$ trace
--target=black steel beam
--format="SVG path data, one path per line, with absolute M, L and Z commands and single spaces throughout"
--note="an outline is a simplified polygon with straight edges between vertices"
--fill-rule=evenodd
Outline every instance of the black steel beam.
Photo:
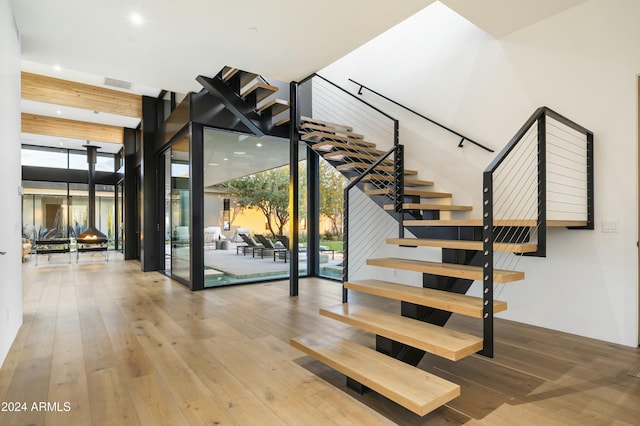
M 218 78 L 211 78 L 200 75 L 195 79 L 208 91 L 218 97 L 224 103 L 225 107 L 231 111 L 251 132 L 257 136 L 264 136 L 265 133 L 261 126 L 261 117 L 246 103 L 241 99 L 239 95 Z M 293 104 L 291 109 L 293 112 Z

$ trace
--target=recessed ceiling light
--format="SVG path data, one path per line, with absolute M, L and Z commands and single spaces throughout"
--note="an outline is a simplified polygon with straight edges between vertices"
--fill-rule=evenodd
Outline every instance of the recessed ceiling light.
M 65 144 L 63 142 L 59 142 L 59 145 L 62 146 Z
M 56 64 L 56 65 L 53 66 L 53 69 L 58 72 L 60 72 L 62 70 L 61 66 Z
M 228 161 L 228 158 L 224 158 L 223 161 Z
M 62 112 L 61 110 L 57 110 L 56 112 L 59 116 L 60 114 L 61 116 Z
M 233 152 L 233 154 L 238 155 L 244 155 L 247 153 L 243 151 L 235 151 L 237 152 Z
M 217 166 L 220 164 L 216 163 L 210 163 L 207 165 L 212 166 Z
M 258 147 L 262 147 L 262 144 L 261 143 L 257 143 L 256 146 Z
M 134 12 L 130 14 L 129 18 L 132 24 L 136 26 L 140 26 L 142 25 L 144 21 L 142 16 L 141 14 L 137 12 Z

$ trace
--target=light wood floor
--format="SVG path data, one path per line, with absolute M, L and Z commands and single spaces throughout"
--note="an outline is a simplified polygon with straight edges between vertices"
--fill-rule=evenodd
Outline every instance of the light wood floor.
M 456 363 L 427 356 L 419 366 L 462 385 L 462 397 L 422 418 L 375 394 L 358 395 L 344 388 L 344 377 L 287 345 L 290 337 L 328 326 L 344 329 L 334 321 L 318 316 L 318 307 L 340 303 L 341 285 L 317 279 L 302 280 L 298 299 L 288 297 L 288 282 L 227 287 L 193 293 L 158 273 L 141 274 L 138 262 L 124 262 L 114 255 L 108 263 L 36 266 L 32 260 L 24 265 L 24 324 L 0 372 L 0 402 L 25 402 L 29 411 L 21 413 L 0 412 L 0 425 L 204 425 L 227 424 L 250 425 L 364 425 L 387 424 L 416 425 L 462 424 L 475 425 L 640 425 L 640 379 L 626 374 L 640 359 L 639 350 L 504 321 L 496 321 L 496 358 L 471 357 Z M 32 411 L 32 402 L 68 403 L 69 412 Z M 472 330 L 475 325 L 459 317 L 451 321 L 459 329 Z M 373 345 L 373 337 L 363 332 L 353 332 L 356 339 Z M 397 311 L 396 302 L 379 302 L 379 307 Z

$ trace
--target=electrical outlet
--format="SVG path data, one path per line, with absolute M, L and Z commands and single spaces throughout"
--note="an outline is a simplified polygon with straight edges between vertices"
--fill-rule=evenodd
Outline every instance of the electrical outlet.
M 605 233 L 618 233 L 619 231 L 619 221 L 614 219 L 607 219 L 602 221 L 602 232 Z

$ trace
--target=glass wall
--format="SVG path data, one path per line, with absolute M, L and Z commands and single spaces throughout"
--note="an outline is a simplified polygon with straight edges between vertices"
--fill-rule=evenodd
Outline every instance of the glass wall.
M 292 249 L 289 244 L 289 142 L 280 140 L 242 135 L 205 128 L 204 133 L 203 195 L 204 203 L 204 227 L 203 231 L 204 251 L 204 279 L 206 287 L 288 278 Z M 300 275 L 307 275 L 306 239 L 306 199 L 301 199 L 299 229 L 301 245 L 298 249 Z M 304 144 L 300 144 L 300 159 L 301 183 L 306 189 L 306 149 Z
M 88 192 L 86 184 L 80 184 L 53 182 L 43 182 L 23 181 L 23 201 L 22 205 L 23 229 L 23 236 L 32 240 L 38 240 L 58 237 L 63 238 L 74 238 L 85 230 L 88 226 Z M 115 201 L 114 186 L 108 185 L 96 185 L 96 226 L 109 237 L 109 246 L 113 248 L 113 238 L 115 234 L 115 223 L 113 219 L 115 212 Z
M 88 185 L 84 183 L 65 182 L 70 177 L 66 170 L 88 170 L 86 151 L 23 145 L 21 152 L 22 166 L 27 166 L 27 173 L 41 167 L 49 168 L 47 175 L 57 182 L 26 180 L 22 181 L 23 191 L 22 215 L 23 236 L 32 240 L 56 238 L 74 238 L 87 229 L 89 220 L 88 213 Z M 96 184 L 95 225 L 109 238 L 109 247 L 113 248 L 117 230 L 116 211 L 115 186 Z M 98 153 L 96 171 L 114 172 L 114 154 Z M 34 173 L 39 178 L 41 172 Z

